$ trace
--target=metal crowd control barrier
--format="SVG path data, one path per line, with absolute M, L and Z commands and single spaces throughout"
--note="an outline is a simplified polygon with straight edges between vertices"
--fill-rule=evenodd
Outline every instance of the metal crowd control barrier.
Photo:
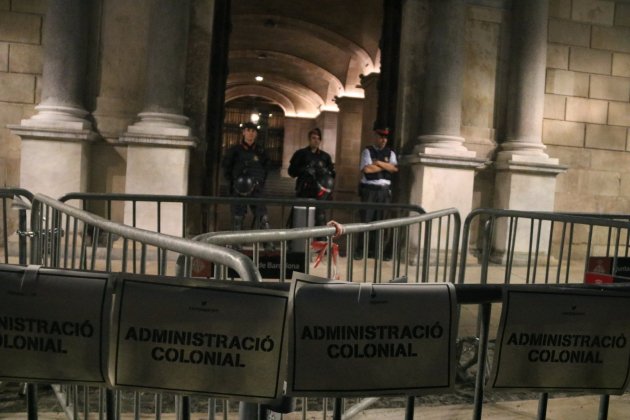
M 490 326 L 491 305 L 500 301 L 503 287 L 520 273 L 524 283 L 534 285 L 542 283 L 565 284 L 587 264 L 571 269 L 578 259 L 601 253 L 617 258 L 627 254 L 619 251 L 628 241 L 628 222 L 583 216 L 487 210 L 473 212 L 465 222 L 461 260 L 461 269 L 456 291 L 459 305 L 482 305 L 479 339 L 479 364 L 475 393 L 474 418 L 480 418 L 484 393 L 484 376 Z M 191 258 L 215 262 L 214 278 L 238 277 L 245 280 L 260 281 L 259 272 L 250 258 L 233 250 L 202 243 L 198 241 L 226 245 L 253 243 L 254 262 L 261 257 L 260 243 L 279 242 L 281 265 L 290 241 L 326 236 L 328 246 L 332 249 L 337 228 L 327 227 L 208 234 L 191 241 L 118 224 L 43 196 L 34 196 L 32 211 L 31 263 L 61 268 L 162 274 L 177 271 L 188 274 L 192 267 Z M 344 224 L 350 248 L 358 235 L 363 234 L 364 245 L 369 243 L 369 231 L 377 232 L 377 256 L 382 256 L 385 231 L 391 232 L 394 255 L 393 262 L 375 261 L 380 277 L 356 276 L 353 269 L 345 270 L 347 281 L 398 280 L 406 276 L 413 282 L 456 281 L 455 267 L 458 258 L 459 218 L 454 209 L 440 212 L 363 224 Z M 88 417 L 96 412 L 102 417 L 119 418 L 122 412 L 130 412 L 139 419 L 149 398 L 154 417 L 159 419 L 173 400 L 178 419 L 186 419 L 201 405 L 207 408 L 207 419 L 215 419 L 220 405 L 224 419 L 235 407 L 226 400 L 209 399 L 205 401 L 186 397 L 157 394 L 151 395 L 64 385 L 55 388 L 68 418 Z M 480 281 L 469 284 L 472 277 L 466 265 L 471 228 L 475 218 L 482 218 Z M 354 400 L 329 399 L 305 399 L 298 401 L 304 419 L 311 403 L 327 417 L 332 406 L 333 419 L 341 419 L 344 408 Z M 30 419 L 37 416 L 36 387 L 28 385 L 28 407 Z M 415 397 L 404 397 L 405 418 L 413 418 Z M 373 401 L 363 400 L 346 410 L 345 419 Z M 539 418 L 545 418 L 547 398 L 545 393 L 540 403 Z M 600 418 L 605 418 L 609 401 L 605 395 L 602 399 Z M 326 275 L 331 275 L 332 253 L 328 253 Z M 499 281 L 488 274 L 492 268 L 500 270 Z M 367 257 L 363 256 L 358 265 L 368 265 Z M 278 281 L 285 280 L 284 270 L 280 270 Z M 348 258 L 347 265 L 353 267 L 352 259 Z M 307 258 L 306 270 L 312 262 Z M 237 274 L 229 274 L 229 267 Z
M 118 221 L 136 227 L 147 221 L 140 218 L 151 219 L 151 225 L 139 226 L 159 233 L 164 230 L 167 217 L 177 217 L 181 223 L 178 230 L 187 236 L 193 236 L 200 233 L 232 229 L 230 207 L 236 204 L 248 206 L 265 205 L 268 210 L 271 226 L 275 228 L 283 228 L 292 227 L 290 215 L 294 207 L 303 207 L 309 209 L 322 209 L 326 212 L 327 220 L 334 219 L 342 223 L 359 222 L 359 211 L 363 209 L 382 209 L 384 218 L 388 219 L 402 217 L 412 214 L 422 214 L 426 212 L 420 206 L 396 203 L 386 204 L 334 201 L 321 201 L 309 199 L 288 199 L 269 197 L 262 198 L 186 196 L 134 194 L 94 193 L 69 193 L 58 199 L 63 202 L 75 201 L 85 210 L 98 214 L 108 219 Z M 242 225 L 245 230 L 256 225 L 252 222 L 248 225 Z M 251 214 L 245 220 L 250 221 Z
M 28 233 L 27 222 L 27 212 L 30 207 L 33 195 L 27 190 L 18 188 L 2 188 L 0 191 L 0 198 L 2 202 L 0 209 L 0 216 L 2 223 L 0 230 L 2 234 L 2 241 L 0 244 L 0 260 L 5 263 L 16 262 L 20 264 L 26 264 L 27 260 L 27 237 Z M 10 257 L 17 254 L 17 261 Z
M 459 213 L 454 209 L 448 209 L 415 216 L 378 221 L 369 223 L 353 223 L 342 225 L 347 250 L 343 256 L 338 254 L 335 235 L 339 233 L 335 227 L 329 226 L 303 228 L 221 232 L 214 232 L 196 236 L 194 240 L 226 246 L 246 246 L 251 243 L 254 261 L 258 265 L 263 254 L 275 255 L 281 268 L 286 266 L 288 250 L 295 241 L 304 242 L 304 272 L 347 281 L 379 283 L 404 277 L 409 282 L 455 282 L 456 276 L 460 224 Z M 312 261 L 315 256 L 312 247 L 312 240 L 324 237 L 327 241 L 318 241 L 325 250 L 325 266 L 317 270 L 311 268 Z M 374 256 L 366 252 L 358 258 L 354 258 L 351 252 L 358 241 L 362 241 L 364 250 L 374 248 Z M 279 248 L 279 252 L 271 253 L 262 251 L 263 244 L 272 243 Z M 276 278 L 282 283 L 287 279 L 286 271 L 280 269 Z M 333 268 L 340 264 L 342 268 L 335 274 Z M 321 250 L 317 258 L 323 258 Z M 190 275 L 190 263 L 186 274 Z M 220 273 L 214 275 L 221 279 Z M 387 253 L 392 258 L 385 258 Z
M 630 242 L 630 223 L 627 215 L 534 212 L 488 209 L 478 209 L 470 213 L 464 222 L 461 247 L 461 255 L 458 284 L 527 284 L 531 285 L 548 284 L 575 286 L 585 282 L 585 274 L 594 269 L 588 265 L 592 258 L 604 258 L 610 261 L 611 279 L 620 259 L 629 256 Z M 488 372 L 489 344 L 492 340 L 489 333 L 491 320 L 491 302 L 480 305 L 478 324 L 478 349 L 477 354 L 478 366 L 475 391 L 475 418 L 480 418 L 484 391 L 484 379 Z M 539 400 L 538 418 L 545 418 L 549 393 L 541 393 Z M 610 397 L 603 395 L 600 404 L 600 419 L 606 418 Z M 480 262 L 478 268 L 467 264 L 470 254 L 476 256 Z M 468 251 L 472 245 L 475 252 Z
M 134 228 L 109 221 L 42 195 L 35 195 L 32 203 L 31 222 L 32 234 L 30 263 L 49 267 L 114 272 L 137 272 L 143 274 L 163 274 L 169 271 L 169 263 L 174 264 L 177 258 L 169 258 L 169 253 L 177 255 L 181 254 L 210 261 L 228 267 L 237 272 L 239 277 L 246 281 L 261 281 L 260 276 L 251 259 L 233 250 Z M 87 419 L 90 413 L 96 411 L 101 419 L 105 414 L 108 419 L 120 418 L 121 412 L 126 411 L 125 402 L 131 399 L 134 418 L 139 418 L 141 411 L 141 394 L 92 388 L 81 386 L 54 385 L 53 388 L 69 419 L 76 419 L 82 416 Z M 29 383 L 27 391 L 27 405 L 30 419 L 37 418 L 36 386 Z M 175 408 L 181 420 L 189 417 L 190 397 L 175 396 Z M 160 419 L 163 400 L 162 394 L 154 394 L 155 417 Z M 102 232 L 105 236 L 105 250 L 98 249 L 96 240 Z M 113 245 L 116 236 L 123 244 L 116 250 Z M 217 402 L 212 399 L 206 403 L 210 407 L 216 407 Z
M 174 260 L 167 255 L 165 235 L 139 231 L 130 227 L 109 223 L 97 216 L 56 202 L 45 197 L 37 196 L 34 208 L 33 231 L 43 233 L 36 236 L 33 248 L 34 261 L 48 266 L 74 269 L 134 272 L 144 274 L 169 274 L 174 271 L 170 265 Z M 351 250 L 353 238 L 360 233 L 377 232 L 373 239 L 367 234 L 363 236 L 364 245 L 368 246 L 378 239 L 377 255 L 383 255 L 382 241 L 386 232 L 390 232 L 393 251 L 395 256 L 393 261 L 385 263 L 378 257 L 373 263 L 366 253 L 358 264 L 362 264 L 363 278 L 359 281 L 367 281 L 367 266 L 372 268 L 373 280 L 392 279 L 403 277 L 415 282 L 454 281 L 460 225 L 458 213 L 452 209 L 435 213 L 370 223 L 345 225 L 345 231 L 349 240 Z M 336 232 L 335 228 L 326 227 L 277 230 L 215 234 L 212 242 L 224 244 L 242 241 L 259 243 L 269 241 L 280 242 L 281 254 L 286 255 L 288 240 L 308 240 L 325 235 L 332 250 L 332 237 Z M 88 390 L 80 391 L 74 387 L 55 387 L 64 401 L 76 401 L 69 404 L 76 412 L 80 404 L 79 400 L 88 398 Z M 208 259 L 187 248 L 191 243 L 183 240 L 176 250 L 190 259 Z M 327 399 L 310 401 L 310 405 L 318 406 L 325 414 L 331 408 Z M 217 278 L 227 278 L 228 264 L 217 264 Z M 213 418 L 217 405 L 217 401 L 209 401 L 208 406 L 209 418 Z M 328 275 L 333 263 L 333 252 L 328 252 L 326 258 Z M 135 394 L 133 412 L 138 413 L 140 409 L 140 396 Z M 125 394 L 118 393 L 116 408 L 120 411 Z M 310 257 L 307 252 L 305 271 L 309 271 Z M 309 401 L 304 400 L 301 409 L 306 413 Z M 352 257 L 347 272 L 352 280 Z M 284 269 L 278 279 L 284 281 Z M 361 204 L 351 203 L 358 209 L 362 208 Z M 182 403 L 189 410 L 191 402 L 184 404 L 184 399 Z M 229 403 L 225 400 L 222 407 L 228 407 Z M 422 213 L 417 208 L 413 208 L 418 213 Z M 255 260 L 261 255 L 258 251 Z

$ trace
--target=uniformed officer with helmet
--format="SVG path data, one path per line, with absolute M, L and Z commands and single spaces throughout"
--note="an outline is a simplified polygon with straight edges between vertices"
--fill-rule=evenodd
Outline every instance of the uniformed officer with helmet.
M 224 156 L 223 163 L 224 174 L 229 182 L 231 195 L 235 197 L 250 197 L 254 198 L 261 197 L 269 168 L 270 160 L 263 146 L 256 143 L 258 129 L 256 125 L 250 122 L 245 122 L 242 126 L 242 138 L 240 143 L 229 148 Z M 270 228 L 266 206 L 260 203 L 259 205 L 250 206 L 258 227 L 265 229 Z M 247 206 L 243 204 L 233 204 L 232 213 L 233 230 L 241 230 L 243 226 L 243 220 L 247 212 Z
M 331 200 L 335 174 L 334 166 L 331 156 L 320 148 L 322 137 L 320 128 L 314 128 L 308 132 L 308 146 L 304 148 L 297 150 L 291 158 L 288 170 L 289 175 L 296 178 L 296 196 L 299 198 L 310 198 L 318 200 Z M 325 210 L 317 208 L 315 214 L 315 222 L 317 226 L 325 225 L 326 221 Z

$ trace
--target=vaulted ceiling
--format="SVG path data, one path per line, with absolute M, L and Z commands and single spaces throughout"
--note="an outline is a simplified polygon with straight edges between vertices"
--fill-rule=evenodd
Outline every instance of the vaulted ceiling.
M 381 32 L 383 6 L 380 0 L 238 0 L 232 2 L 232 28 L 229 51 L 229 71 L 226 94 L 226 101 L 245 96 L 259 96 L 278 104 L 288 116 L 315 117 L 321 110 L 336 110 L 335 97 L 348 96 L 363 97 L 363 90 L 359 87 L 360 76 L 379 71 L 380 65 L 379 41 Z M 262 81 L 256 81 L 255 76 L 262 76 Z

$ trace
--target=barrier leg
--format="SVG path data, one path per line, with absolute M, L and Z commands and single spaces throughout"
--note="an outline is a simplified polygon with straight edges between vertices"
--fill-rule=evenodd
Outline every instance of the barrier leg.
M 479 350 L 478 353 L 478 366 L 476 378 L 474 401 L 474 409 L 473 420 L 481 420 L 482 408 L 484 392 L 484 378 L 488 344 L 490 319 L 491 313 L 491 303 L 486 303 L 481 305 L 480 306 L 481 314 Z
M 600 404 L 599 409 L 598 420 L 607 420 L 608 416 L 609 402 L 610 395 L 602 395 L 600 398 Z
M 37 407 L 37 388 L 36 384 L 28 383 L 26 391 L 27 405 L 28 420 L 37 420 L 38 416 Z
M 114 391 L 110 389 L 106 389 L 105 393 L 105 397 L 106 419 L 108 420 L 112 420 L 116 419 L 115 398 Z
M 260 412 L 260 408 L 259 404 L 254 403 L 250 403 L 240 402 L 239 405 L 239 420 L 257 420 L 261 419 Z
M 538 411 L 537 419 L 540 420 L 545 420 L 546 418 L 547 407 L 548 399 L 548 393 L 542 393 L 540 396 L 539 400 Z
M 342 399 L 340 398 L 336 398 L 334 399 L 333 410 L 333 420 L 341 420 L 342 416 Z
M 181 401 L 180 410 L 180 419 L 183 420 L 190 420 L 190 397 L 188 396 L 182 396 Z
M 411 396 L 407 396 L 407 401 L 405 413 L 405 420 L 413 420 L 414 416 L 414 411 L 415 397 Z

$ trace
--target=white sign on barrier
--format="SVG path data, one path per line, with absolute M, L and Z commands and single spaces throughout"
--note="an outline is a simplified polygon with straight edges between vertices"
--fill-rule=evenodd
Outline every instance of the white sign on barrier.
M 187 393 L 199 393 L 255 401 L 269 401 L 279 396 L 284 382 L 286 355 L 284 333 L 289 300 L 287 291 L 269 290 L 240 282 L 186 280 L 174 278 L 122 275 L 117 280 L 110 347 L 109 380 L 113 386 L 140 388 Z
M 630 336 L 630 295 L 611 291 L 583 290 L 550 288 L 542 290 L 529 290 L 516 286 L 505 290 L 501 321 L 490 384 L 495 389 L 515 389 L 543 391 L 587 391 L 609 394 L 621 394 L 627 386 L 629 370 L 630 346 L 627 341 Z
M 302 274 L 295 273 L 291 294 L 293 302 L 290 338 L 288 395 L 340 396 L 400 394 L 417 395 L 427 392 L 451 391 L 454 384 L 454 345 L 456 325 L 456 301 L 452 284 L 379 284 L 334 282 Z
M 107 274 L 45 269 L 34 266 L 25 267 L 21 266 L 0 265 L 0 379 L 16 381 L 99 384 L 105 382 L 101 356 L 105 316 L 109 312 L 103 308 L 109 307 L 107 289 Z

